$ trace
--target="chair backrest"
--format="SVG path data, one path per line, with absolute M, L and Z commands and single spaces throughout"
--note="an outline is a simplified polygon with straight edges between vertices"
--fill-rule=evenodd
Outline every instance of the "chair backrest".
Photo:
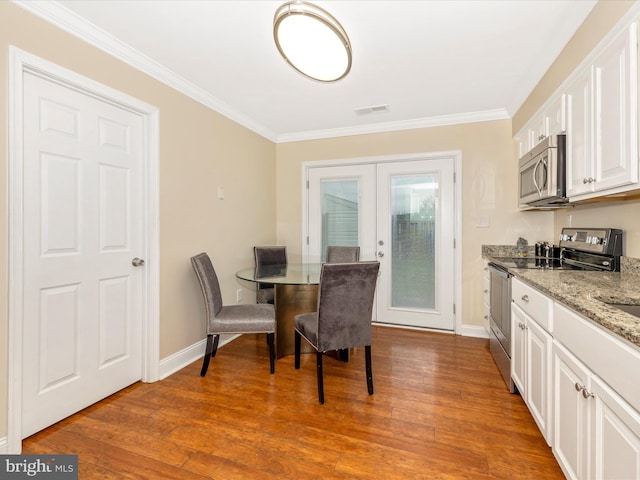
M 342 263 L 357 262 L 359 261 L 360 247 L 358 246 L 327 246 L 327 252 L 326 263 Z
M 319 351 L 335 350 L 361 346 L 371 345 L 371 326 L 374 298 L 380 262 L 372 262 L 336 263 L 325 263 L 322 267 L 318 295 L 318 329 L 317 338 Z
M 260 268 L 264 266 L 275 265 L 287 265 L 286 246 L 254 246 L 254 252 L 255 264 L 256 268 Z
M 199 282 L 204 299 L 206 308 L 208 321 L 218 315 L 223 306 L 222 296 L 217 275 L 210 259 L 206 253 L 201 253 L 191 258 L 191 262 Z

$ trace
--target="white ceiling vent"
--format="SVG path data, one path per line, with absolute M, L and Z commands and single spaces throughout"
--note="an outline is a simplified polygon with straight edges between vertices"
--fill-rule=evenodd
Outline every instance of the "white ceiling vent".
M 386 103 L 381 105 L 370 106 L 353 109 L 357 115 L 367 115 L 377 113 L 384 113 L 389 112 L 389 107 Z

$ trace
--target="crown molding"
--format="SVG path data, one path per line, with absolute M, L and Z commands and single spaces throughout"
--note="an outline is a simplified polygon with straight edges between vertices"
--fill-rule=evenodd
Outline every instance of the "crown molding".
M 276 134 L 263 126 L 258 124 L 219 99 L 136 50 L 54 1 L 24 0 L 12 0 L 15 4 L 72 35 L 82 40 L 155 79 L 262 136 L 272 141 L 276 141 Z
M 180 76 L 91 23 L 55 1 L 23 0 L 11 0 L 18 6 L 140 71 L 265 138 L 275 143 L 282 143 L 396 131 L 505 119 L 511 118 L 505 109 L 501 109 L 415 119 L 407 121 L 391 122 L 332 129 L 285 134 L 278 134 L 251 119 L 201 88 Z
M 334 129 L 313 131 L 279 135 L 277 136 L 276 143 L 286 143 L 300 141 L 369 134 L 443 126 L 470 123 L 509 119 L 511 118 L 505 109 L 490 110 L 451 115 L 447 115 L 414 119 L 406 121 L 391 122 Z

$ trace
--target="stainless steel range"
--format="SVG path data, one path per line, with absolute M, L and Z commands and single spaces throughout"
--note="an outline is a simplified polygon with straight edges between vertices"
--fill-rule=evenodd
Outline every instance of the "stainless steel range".
M 563 228 L 559 241 L 559 257 L 498 257 L 489 262 L 490 282 L 490 351 L 509 389 L 513 394 L 516 390 L 510 375 L 511 329 L 511 276 L 510 269 L 532 268 L 539 269 L 554 269 L 597 271 L 620 271 L 620 260 L 623 250 L 623 232 L 619 229 L 587 228 Z

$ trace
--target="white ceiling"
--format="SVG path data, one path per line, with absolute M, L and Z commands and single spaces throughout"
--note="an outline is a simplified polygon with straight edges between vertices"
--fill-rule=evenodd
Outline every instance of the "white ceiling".
M 328 84 L 311 81 L 293 70 L 279 55 L 272 37 L 273 14 L 284 1 L 160 0 L 61 0 L 57 2 L 25 1 L 18 4 L 126 61 L 266 137 L 277 142 L 512 117 L 596 3 L 596 0 L 529 0 L 315 1 L 339 20 L 352 40 L 353 66 L 347 78 Z M 390 112 L 359 116 L 353 109 L 388 104 Z

